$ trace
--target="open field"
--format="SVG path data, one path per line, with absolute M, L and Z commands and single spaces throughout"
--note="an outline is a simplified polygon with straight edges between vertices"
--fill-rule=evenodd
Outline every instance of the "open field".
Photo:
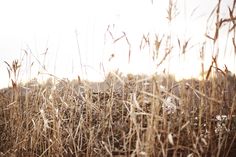
M 104 83 L 93 83 L 77 80 L 72 81 L 62 80 L 54 80 L 50 79 L 44 84 L 38 84 L 35 80 L 24 85 L 19 85 L 12 88 L 7 88 L 0 91 L 1 100 L 0 105 L 0 148 L 1 156 L 157 156 L 186 156 L 190 157 L 197 156 L 233 156 L 236 151 L 236 111 L 235 107 L 236 103 L 236 80 L 235 76 L 227 76 L 206 81 L 188 80 L 177 82 L 170 76 L 154 76 L 150 77 L 129 75 L 126 78 L 114 73 L 109 75 Z
M 64 157 L 95 157 L 99 156 L 122 157 L 128 156 L 135 157 L 234 157 L 236 153 L 236 82 L 235 69 L 227 67 L 226 62 L 236 57 L 236 18 L 235 11 L 236 1 L 232 1 L 232 6 L 227 6 L 227 13 L 222 14 L 221 10 L 224 5 L 223 0 L 218 0 L 207 20 L 206 31 L 202 41 L 192 42 L 187 33 L 180 37 L 173 32 L 172 22 L 178 16 L 177 1 L 169 0 L 169 5 L 167 9 L 167 24 L 169 28 L 164 34 L 153 34 L 154 39 L 148 34 L 141 37 L 140 52 L 147 50 L 155 65 L 156 71 L 163 71 L 163 73 L 150 75 L 124 75 L 118 72 L 105 73 L 103 63 L 99 64 L 102 68 L 106 77 L 104 82 L 90 82 L 79 78 L 73 80 L 61 79 L 47 70 L 46 60 L 48 47 L 41 56 L 42 60 L 36 57 L 30 49 L 24 50 L 24 58 L 16 60 L 11 64 L 5 60 L 10 83 L 8 88 L 0 89 L 0 157 L 45 157 L 49 156 Z M 170 59 L 177 55 L 179 60 L 178 64 L 188 58 L 187 62 L 199 61 L 199 70 L 186 64 L 186 68 L 200 74 L 199 79 L 184 79 L 177 82 L 174 76 L 170 75 L 168 69 L 170 64 L 175 63 Z M 131 57 L 136 55 L 132 51 L 127 33 L 123 31 L 121 36 L 113 34 L 109 24 L 105 34 L 111 37 L 112 48 L 118 42 L 123 40 L 122 46 L 127 48 L 127 58 L 129 63 Z M 43 82 L 33 79 L 26 83 L 22 83 L 20 77 L 32 79 L 31 73 L 38 73 L 38 77 L 45 74 L 51 77 L 47 81 Z M 82 76 L 84 71 L 80 51 L 78 50 Z M 112 50 L 110 54 L 109 63 L 117 56 Z M 222 56 L 230 58 L 222 62 Z M 39 66 L 37 70 L 32 70 L 35 66 Z M 194 8 L 191 15 L 198 9 Z M 140 68 L 142 62 L 135 68 Z M 50 58 L 48 63 L 53 63 Z M 176 70 L 181 74 L 182 70 Z M 79 44 L 77 39 L 78 49 Z

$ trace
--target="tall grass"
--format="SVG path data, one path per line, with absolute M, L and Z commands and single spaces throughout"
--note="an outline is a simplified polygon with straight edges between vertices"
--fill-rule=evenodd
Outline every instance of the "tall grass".
M 202 62 L 202 80 L 193 79 L 176 81 L 174 76 L 168 74 L 147 76 L 130 74 L 125 76 L 118 72 L 108 74 L 104 82 L 96 83 L 78 79 L 71 81 L 54 77 L 41 84 L 34 80 L 24 84 L 18 81 L 19 62 L 14 60 L 13 64 L 6 63 L 13 87 L 0 89 L 0 156 L 76 156 L 153 156 L 157 157 L 182 156 L 192 157 L 197 156 L 210 156 L 214 157 L 227 156 L 233 156 L 236 151 L 236 86 L 236 77 L 225 67 L 225 71 L 218 67 L 217 55 L 213 55 L 212 62 L 206 73 Z M 235 31 L 235 18 L 233 14 L 235 6 L 235 1 L 232 8 L 229 8 L 230 18 L 220 19 L 220 12 L 221 0 L 219 0 L 215 10 L 211 16 L 216 16 L 216 24 L 214 36 L 206 35 L 216 46 L 220 30 L 223 23 L 233 23 L 233 26 L 229 28 L 229 32 Z M 163 43 L 167 43 L 163 57 L 157 65 L 163 64 L 171 53 L 173 45 L 170 32 L 165 39 L 156 37 L 156 49 L 153 58 L 157 57 Z M 175 2 L 170 0 L 168 11 L 169 23 L 176 16 L 175 7 Z M 188 43 L 179 41 L 182 45 L 182 51 L 185 52 Z M 204 56 L 205 50 L 203 44 L 200 54 Z M 124 32 L 124 39 L 130 44 Z M 129 58 L 131 52 L 129 49 Z
M 167 78 L 156 76 L 149 77 L 137 76 L 122 77 L 118 75 L 111 75 L 106 79 L 106 84 L 94 84 L 86 82 L 79 83 L 75 80 L 71 82 L 64 80 L 59 81 L 55 84 L 50 81 L 42 85 L 38 84 L 27 84 L 22 87 L 18 87 L 16 93 L 12 87 L 1 91 L 1 151 L 3 155 L 30 156 L 114 156 L 118 155 L 129 156 L 227 156 L 232 148 L 235 147 L 235 131 L 236 127 L 235 106 L 236 102 L 235 91 L 236 89 L 235 78 L 221 80 L 222 85 L 212 80 L 208 81 L 186 80 L 179 82 L 175 82 L 171 77 Z M 9 100 L 7 93 L 14 98 Z M 98 89 L 103 88 L 104 89 L 95 91 L 95 85 Z

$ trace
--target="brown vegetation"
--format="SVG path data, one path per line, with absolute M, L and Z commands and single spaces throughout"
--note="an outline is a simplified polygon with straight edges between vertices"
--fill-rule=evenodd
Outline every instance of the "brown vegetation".
M 100 89 L 94 87 L 95 83 L 62 80 L 55 83 L 50 80 L 46 83 L 42 85 L 29 83 L 19 87 L 15 90 L 11 88 L 1 90 L 0 115 L 1 119 L 0 130 L 1 141 L 0 142 L 0 151 L 3 156 L 119 156 L 227 156 L 231 156 L 236 146 L 235 140 L 236 122 L 235 113 L 236 97 L 235 93 L 236 89 L 236 80 L 235 76 L 219 80 L 200 81 L 194 80 L 184 80 L 178 83 L 171 77 L 154 76 L 150 77 L 128 75 L 128 77 L 122 77 L 118 75 L 109 75 L 104 83 L 98 83 L 97 87 L 106 84 L 106 88 Z M 175 104 L 175 110 L 169 112 L 168 104 Z
M 236 77 L 229 72 L 226 66 L 224 71 L 218 67 L 217 61 L 219 46 L 218 40 L 221 36 L 221 28 L 226 25 L 230 26 L 227 34 L 231 34 L 233 47 L 236 51 L 235 36 L 235 1 L 229 9 L 229 18 L 220 18 L 221 0 L 217 4 L 208 19 L 213 19 L 215 26 L 212 35 L 210 30 L 206 30 L 206 40 L 201 44 L 200 57 L 202 61 L 202 81 L 192 79 L 190 80 L 175 81 L 174 77 L 169 75 L 163 76 L 156 75 L 150 76 L 139 76 L 129 75 L 125 77 L 117 73 L 110 73 L 103 83 L 95 83 L 79 80 L 67 81 L 54 77 L 42 85 L 35 80 L 25 84 L 19 84 L 18 80 L 20 64 L 17 60 L 11 65 L 6 62 L 9 77 L 13 87 L 0 90 L 0 156 L 28 156 L 32 157 L 55 156 L 134 156 L 172 157 L 182 156 L 193 157 L 197 156 L 228 157 L 233 157 L 236 151 Z M 157 68 L 165 62 L 172 53 L 174 39 L 171 31 L 162 37 L 157 35 L 154 44 L 153 59 L 157 64 Z M 205 72 L 204 58 L 206 42 L 213 47 L 212 62 L 207 72 Z M 167 10 L 169 25 L 178 14 L 176 1 L 169 0 L 169 6 Z M 177 40 L 183 56 L 191 45 L 190 40 Z M 131 51 L 131 46 L 127 36 L 124 31 L 121 37 L 114 39 L 114 44 L 120 40 L 125 39 L 129 47 L 128 57 L 130 61 Z M 144 36 L 140 47 L 146 44 L 151 47 L 151 41 L 148 36 Z M 45 71 L 45 66 L 40 64 Z M 113 35 L 108 28 L 109 34 Z M 112 58 L 116 55 L 112 54 Z

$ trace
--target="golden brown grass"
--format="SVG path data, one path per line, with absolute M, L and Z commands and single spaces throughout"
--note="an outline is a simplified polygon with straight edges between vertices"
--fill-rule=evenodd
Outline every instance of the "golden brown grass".
M 78 79 L 73 81 L 63 80 L 53 77 L 45 83 L 41 84 L 34 80 L 24 84 L 18 83 L 19 69 L 20 65 L 17 60 L 11 65 L 6 62 L 10 79 L 12 83 L 12 87 L 0 90 L 0 156 L 33 156 L 37 157 L 50 156 L 72 156 L 76 157 L 83 156 L 134 156 L 175 157 L 183 156 L 192 157 L 198 156 L 227 157 L 235 156 L 236 148 L 236 77 L 229 72 L 226 66 L 224 71 L 218 67 L 217 61 L 220 33 L 222 27 L 228 23 L 229 27 L 228 33 L 233 33 L 232 43 L 235 49 L 235 3 L 229 9 L 229 17 L 224 19 L 220 17 L 221 0 L 219 0 L 209 19 L 215 16 L 215 29 L 213 35 L 206 33 L 207 42 L 203 41 L 200 57 L 204 61 L 205 51 L 205 45 L 209 43 L 214 47 L 212 54 L 212 62 L 206 73 L 204 62 L 202 64 L 202 81 L 192 79 L 176 82 L 174 77 L 169 75 L 137 76 L 133 75 L 123 76 L 118 73 L 110 73 L 102 83 L 94 83 Z M 171 32 L 161 37 L 157 35 L 154 44 L 153 59 L 157 61 L 157 67 L 165 62 L 171 53 L 174 46 Z M 179 14 L 176 5 L 176 1 L 170 0 L 167 11 L 169 24 Z M 190 45 L 190 40 L 182 41 L 176 38 L 183 55 L 187 52 Z M 120 40 L 125 39 L 129 47 L 128 60 L 130 60 L 131 46 L 125 31 L 120 38 L 114 39 L 108 27 L 108 31 L 115 43 Z M 152 42 L 148 35 L 143 37 L 140 49 L 145 45 L 151 46 Z M 46 66 L 42 65 L 44 71 Z M 112 54 L 112 58 L 116 55 Z
M 3 156 L 119 156 L 225 156 L 230 155 L 236 146 L 235 139 L 236 122 L 235 113 L 236 97 L 235 93 L 236 89 L 236 80 L 235 76 L 225 77 L 219 80 L 200 81 L 194 80 L 184 80 L 178 83 L 171 77 L 151 76 L 153 77 L 136 76 L 130 75 L 126 77 L 111 74 L 107 78 L 105 83 L 99 83 L 98 86 L 104 86 L 106 82 L 106 88 L 100 90 L 100 88 L 94 89 L 95 83 L 62 80 L 52 83 L 52 79 L 42 85 L 29 83 L 22 86 L 19 85 L 15 91 L 11 88 L 1 90 L 1 108 L 0 113 L 1 119 L 0 134 L 1 138 L 0 145 L 0 151 Z M 163 107 L 171 103 L 176 104 L 176 109 L 172 112 L 168 112 L 168 108 Z M 171 97 L 171 102 L 167 101 Z

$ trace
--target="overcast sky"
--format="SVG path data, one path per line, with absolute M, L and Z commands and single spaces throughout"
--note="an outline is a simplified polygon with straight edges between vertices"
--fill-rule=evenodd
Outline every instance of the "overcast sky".
M 167 25 L 166 12 L 168 4 L 167 0 L 149 0 L 99 0 L 101 1 L 91 0 L 86 1 L 80 0 L 20 0 L 10 0 L 6 1 L 0 1 L 0 74 L 1 76 L 0 87 L 6 86 L 8 82 L 8 75 L 4 61 L 10 62 L 15 59 L 24 59 L 21 75 L 22 79 L 31 78 L 37 75 L 38 71 L 44 72 L 35 59 L 36 57 L 42 64 L 46 64 L 47 72 L 63 78 L 63 77 L 76 78 L 79 74 L 91 80 L 98 80 L 105 77 L 101 67 L 102 64 L 106 71 L 118 68 L 125 73 L 129 72 L 150 74 L 163 69 L 157 69 L 148 52 L 140 52 L 139 46 L 143 34 L 151 34 L 150 36 L 157 34 L 164 34 L 168 32 Z M 216 0 L 179 0 L 177 4 L 179 14 L 175 22 L 172 27 L 173 35 L 186 40 L 190 38 L 193 45 L 199 50 L 200 43 L 204 41 L 204 35 L 206 28 L 206 20 L 216 4 Z M 199 72 L 199 53 L 194 53 L 184 58 L 180 58 L 171 60 L 170 71 L 175 72 L 178 77 L 197 76 Z M 129 48 L 126 41 L 123 39 L 113 44 L 114 41 L 107 31 L 109 25 L 109 30 L 112 34 L 114 38 L 119 38 L 125 32 L 131 44 L 131 61 L 128 65 L 128 56 Z M 233 72 L 235 68 L 234 57 L 229 53 L 226 57 L 222 58 L 222 64 L 228 63 Z M 222 16 L 227 15 L 227 6 L 234 1 L 222 0 Z M 29 65 L 34 61 L 34 64 L 30 71 Z M 45 61 L 43 53 L 44 53 L 48 49 Z M 81 71 L 81 63 L 86 70 Z M 24 50 L 28 51 L 28 56 L 26 55 Z M 110 58 L 111 54 L 114 54 L 114 58 Z M 178 64 L 184 60 L 184 64 Z M 28 65 L 28 68 L 23 67 Z

